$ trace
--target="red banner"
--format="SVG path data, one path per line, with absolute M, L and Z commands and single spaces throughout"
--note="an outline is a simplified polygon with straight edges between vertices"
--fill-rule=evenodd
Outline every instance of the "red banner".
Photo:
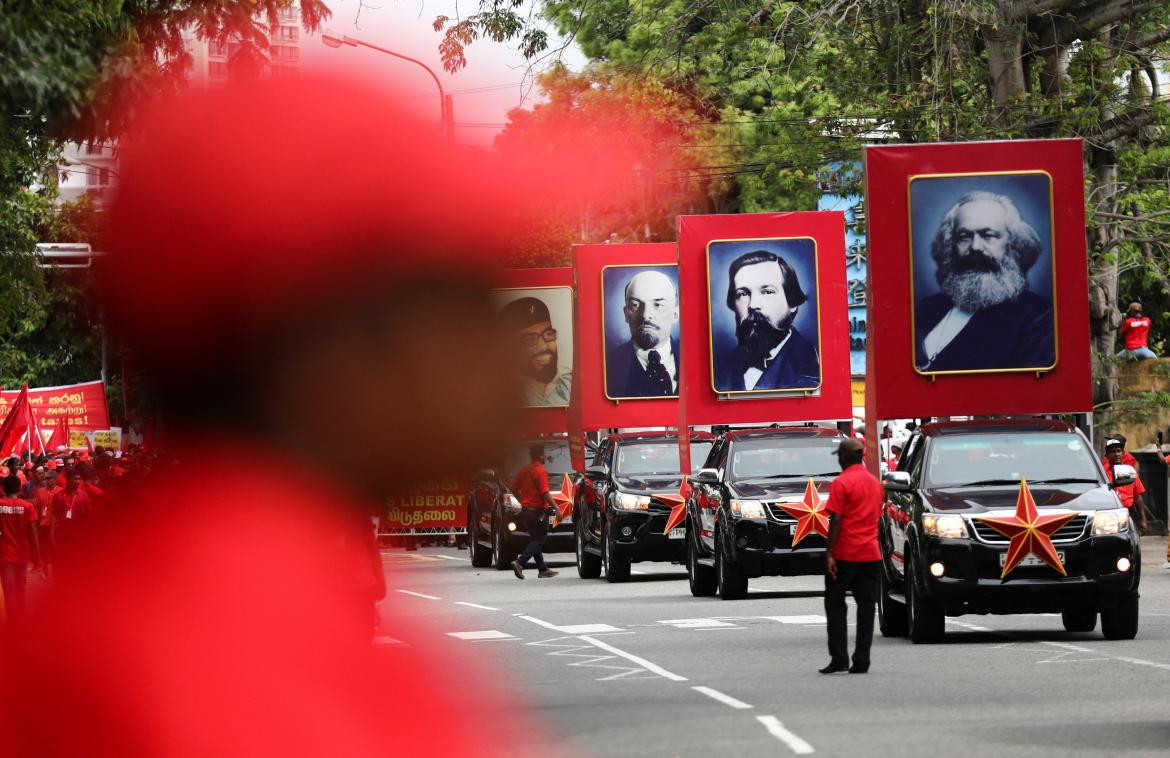
M 54 429 L 62 420 L 67 419 L 71 430 L 88 431 L 104 430 L 110 427 L 103 381 L 99 381 L 45 388 L 30 388 L 28 392 L 29 403 L 35 414 L 40 427 L 45 430 Z M 4 418 L 20 394 L 20 390 L 0 391 L 0 418 Z
M 865 163 L 869 232 L 866 420 L 957 415 L 996 415 L 1083 412 L 1092 409 L 1082 146 L 1080 139 L 881 146 L 866 148 Z
M 468 483 L 460 479 L 453 478 L 441 481 L 421 483 L 411 488 L 405 493 L 388 499 L 382 530 L 391 532 L 411 529 L 466 528 Z

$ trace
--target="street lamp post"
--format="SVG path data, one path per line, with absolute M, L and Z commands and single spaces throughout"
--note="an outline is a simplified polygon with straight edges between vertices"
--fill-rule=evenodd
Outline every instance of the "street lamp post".
M 433 70 L 421 61 L 365 41 L 329 30 L 325 30 L 322 36 L 322 41 L 327 47 L 339 48 L 343 45 L 354 46 L 363 46 L 400 59 L 413 63 L 422 68 L 429 74 L 434 81 L 439 91 L 440 123 L 449 139 L 453 137 L 453 124 L 449 97 L 444 92 L 440 79 Z

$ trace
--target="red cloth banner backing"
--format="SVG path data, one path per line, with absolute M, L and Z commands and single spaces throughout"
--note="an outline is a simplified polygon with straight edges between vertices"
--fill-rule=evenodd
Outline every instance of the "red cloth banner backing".
M 680 278 L 683 315 L 686 423 L 693 425 L 836 420 L 851 418 L 851 399 L 845 259 L 844 214 L 833 211 L 696 216 L 678 217 Z M 739 340 L 733 282 L 759 294 L 772 290 L 773 306 L 762 309 L 776 319 L 791 318 L 789 336 L 756 375 L 747 370 Z M 759 309 L 759 302 L 744 298 L 745 310 Z M 798 284 L 801 295 L 781 283 Z M 763 277 L 752 284 L 751 276 Z
M 866 395 L 867 419 L 1086 412 L 1092 409 L 1082 146 L 1079 139 L 1061 139 L 869 147 L 864 150 L 869 243 Z
M 574 403 L 570 436 L 576 438 L 581 432 L 612 428 L 675 426 L 678 422 L 678 397 L 650 397 L 646 389 L 624 386 L 629 373 L 609 364 L 610 375 L 607 381 L 607 345 L 611 357 L 623 356 L 629 365 L 622 368 L 634 370 L 633 349 L 625 356 L 631 337 L 626 324 L 621 321 L 621 298 L 632 276 L 645 271 L 657 283 L 673 277 L 677 283 L 677 253 L 675 243 L 574 245 L 573 264 L 577 296 L 575 371 L 579 402 Z M 668 323 L 674 316 L 667 316 L 661 328 L 675 332 L 680 327 Z M 680 364 L 676 369 L 676 376 L 681 375 Z
M 86 431 L 104 430 L 110 427 L 104 384 L 101 380 L 91 382 L 53 387 L 28 389 L 29 403 L 41 428 L 45 430 L 53 429 L 63 420 L 67 419 L 70 429 Z M 20 396 L 20 390 L 0 391 L 0 419 L 6 416 L 12 404 Z

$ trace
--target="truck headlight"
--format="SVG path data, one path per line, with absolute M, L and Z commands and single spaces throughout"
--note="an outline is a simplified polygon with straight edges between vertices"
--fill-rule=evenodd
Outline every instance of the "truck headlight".
M 624 510 L 647 510 L 651 499 L 649 496 L 644 496 L 621 492 L 616 492 L 614 499 L 614 506 L 619 509 Z
M 960 539 L 968 537 L 966 526 L 962 517 L 957 515 L 927 513 L 922 516 L 923 529 L 928 535 L 940 538 L 951 539 Z
M 1127 530 L 1130 516 L 1127 508 L 1120 508 L 1111 510 L 1099 511 L 1094 514 L 1093 521 L 1092 536 L 1116 535 Z
M 764 507 L 762 502 L 757 500 L 732 500 L 730 504 L 730 509 L 732 514 L 740 518 L 757 519 L 762 519 L 766 517 Z

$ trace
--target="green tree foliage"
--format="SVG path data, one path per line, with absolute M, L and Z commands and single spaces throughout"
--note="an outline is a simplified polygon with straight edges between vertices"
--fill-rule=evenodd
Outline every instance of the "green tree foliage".
M 572 156 L 589 161 L 589 166 L 564 165 L 564 175 L 582 183 L 579 193 L 568 192 L 566 201 L 574 206 L 549 215 L 554 221 L 539 228 L 517 248 L 519 265 L 566 265 L 571 244 L 578 242 L 649 242 L 675 239 L 675 217 L 680 214 L 718 212 L 731 186 L 728 178 L 717 173 L 695 171 L 696 167 L 732 161 L 728 151 L 704 145 L 706 127 L 717 114 L 705 111 L 688 92 L 668 86 L 652 76 L 632 77 L 606 71 L 575 73 L 556 65 L 538 80 L 547 98 L 530 110 L 516 109 L 510 112 L 508 125 L 496 139 L 495 147 L 506 161 L 536 160 L 542 165 L 560 166 Z M 634 179 L 625 187 L 601 191 L 588 185 L 588 178 L 606 161 L 635 161 Z
M 1077 136 L 1085 139 L 1091 315 L 1095 348 L 1101 356 L 1115 352 L 1119 290 L 1134 299 L 1155 301 L 1160 323 L 1165 327 L 1170 253 L 1170 171 L 1166 102 L 1159 91 L 1157 69 L 1165 63 L 1170 29 L 1170 5 L 1163 0 L 815 0 L 804 2 L 721 0 L 544 0 L 542 10 L 562 34 L 572 36 L 595 65 L 633 75 L 651 74 L 693 91 L 705 109 L 720 113 L 705 142 L 735 150 L 736 161 L 719 169 L 736 176 L 737 209 L 747 211 L 813 208 L 821 190 L 857 191 L 859 178 L 848 170 L 863 144 L 888 141 L 913 142 Z M 1113 392 L 1108 361 L 1098 364 L 1098 402 L 1108 402 Z
M 94 377 L 98 353 L 92 313 L 80 293 L 83 282 L 61 272 L 44 273 L 33 254 L 38 241 L 93 241 L 94 209 L 83 205 L 59 211 L 56 205 L 58 165 L 63 141 L 85 142 L 115 138 L 132 122 L 139 103 L 182 87 L 191 61 L 184 44 L 184 33 L 205 39 L 240 43 L 230 65 L 239 72 L 253 70 L 266 54 L 268 31 L 277 25 L 280 12 L 293 6 L 289 0 L 0 0 L 0 384 L 7 387 L 21 383 L 52 384 Z M 300 21 L 307 30 L 315 30 L 330 12 L 321 0 L 300 0 Z

